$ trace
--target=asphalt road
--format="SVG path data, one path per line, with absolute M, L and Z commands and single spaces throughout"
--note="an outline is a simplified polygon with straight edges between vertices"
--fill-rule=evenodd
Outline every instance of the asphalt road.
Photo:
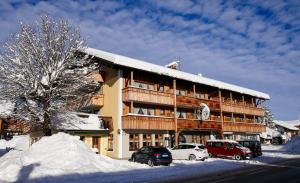
M 269 164 L 263 165 L 256 165 L 245 168 L 238 170 L 227 171 L 216 173 L 205 175 L 198 176 L 177 178 L 173 180 L 163 181 L 169 183 L 177 182 L 184 183 L 208 183 L 206 182 L 215 183 L 261 183 L 259 182 L 266 183 L 300 183 L 300 158 L 295 159 L 291 159 Z

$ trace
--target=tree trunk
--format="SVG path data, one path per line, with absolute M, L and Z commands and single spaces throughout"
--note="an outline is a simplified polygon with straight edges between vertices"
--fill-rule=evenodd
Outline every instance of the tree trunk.
M 50 100 L 46 100 L 44 103 L 44 109 L 43 122 L 42 129 L 43 127 L 43 132 L 45 136 L 51 136 L 52 132 L 51 133 L 51 129 L 50 127 L 51 121 L 49 113 L 49 109 L 50 105 L 48 101 Z

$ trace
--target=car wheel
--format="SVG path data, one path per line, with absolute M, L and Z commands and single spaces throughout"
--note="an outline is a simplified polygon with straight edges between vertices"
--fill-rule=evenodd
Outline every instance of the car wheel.
M 209 157 L 209 158 L 213 158 L 213 157 L 212 153 L 208 153 Z
M 187 159 L 192 160 L 196 160 L 196 156 L 192 154 L 188 156 L 190 157 Z
M 153 160 L 149 159 L 148 161 L 148 165 L 151 167 L 155 166 L 154 165 Z
M 242 160 L 242 156 L 238 154 L 237 153 L 234 157 L 235 160 Z

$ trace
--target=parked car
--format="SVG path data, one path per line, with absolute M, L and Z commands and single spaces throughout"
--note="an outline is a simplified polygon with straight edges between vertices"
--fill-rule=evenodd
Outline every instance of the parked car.
M 250 149 L 242 146 L 242 145 L 235 141 L 231 140 L 209 140 L 211 141 L 207 141 L 206 146 L 207 149 L 210 157 L 223 157 L 232 158 L 237 160 L 248 159 L 251 157 L 251 153 Z
M 203 161 L 208 158 L 208 154 L 207 150 L 203 144 L 189 143 L 183 143 L 176 146 L 171 149 L 169 149 L 172 155 L 173 159 L 180 159 L 197 160 L 201 160 Z
M 239 143 L 243 146 L 249 148 L 251 151 L 253 156 L 255 157 L 260 156 L 262 155 L 261 144 L 259 141 L 255 140 L 239 140 L 238 143 Z
M 161 165 L 165 165 L 167 166 L 172 163 L 172 156 L 168 149 L 164 148 L 166 147 L 148 146 L 144 146 L 133 153 L 131 157 L 131 161 L 136 162 L 145 163 L 149 165 L 150 166 Z

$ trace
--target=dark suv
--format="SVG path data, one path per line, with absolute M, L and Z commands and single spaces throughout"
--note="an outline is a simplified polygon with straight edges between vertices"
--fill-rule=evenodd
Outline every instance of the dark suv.
M 145 163 L 149 165 L 149 166 L 160 165 L 165 165 L 167 166 L 172 163 L 172 156 L 170 152 L 164 147 L 148 146 L 144 146 L 132 154 L 131 159 L 131 161 L 136 162 Z
M 251 150 L 252 154 L 254 157 L 261 156 L 262 154 L 261 147 L 261 143 L 259 141 L 255 140 L 239 140 L 238 143 L 239 143 L 243 146 L 249 148 Z

